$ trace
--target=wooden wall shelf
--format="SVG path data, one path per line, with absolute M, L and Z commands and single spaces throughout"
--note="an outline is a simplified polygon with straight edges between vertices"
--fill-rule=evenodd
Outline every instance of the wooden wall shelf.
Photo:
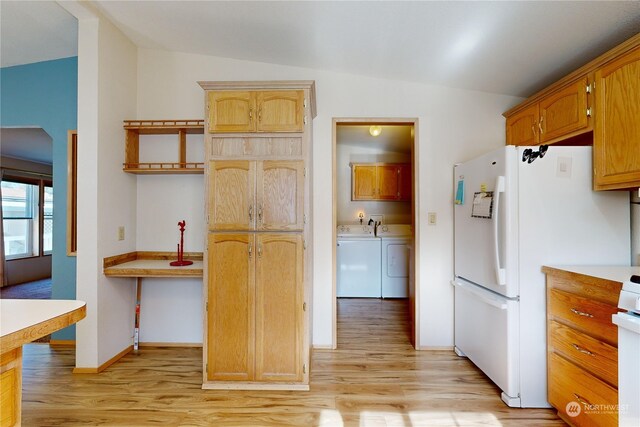
M 193 260 L 193 264 L 187 267 L 176 267 L 168 265 L 170 262 L 177 259 L 177 252 L 172 252 L 137 251 L 104 258 L 103 263 L 104 276 L 117 277 L 202 277 L 203 273 L 203 254 L 200 252 L 195 253 L 184 252 L 184 259 Z
M 193 120 L 125 120 L 123 126 L 126 132 L 124 172 L 139 174 L 204 174 L 204 163 L 198 162 L 187 162 L 186 134 L 204 134 L 204 120 L 195 119 Z M 178 158 L 178 162 L 139 162 L 139 135 L 153 135 L 155 134 L 175 134 L 179 136 Z

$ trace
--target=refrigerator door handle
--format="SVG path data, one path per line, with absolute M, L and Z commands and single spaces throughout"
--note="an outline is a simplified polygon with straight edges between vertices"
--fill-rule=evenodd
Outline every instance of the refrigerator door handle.
M 493 205 L 494 213 L 493 229 L 494 251 L 494 265 L 497 283 L 500 285 L 506 285 L 506 269 L 501 268 L 500 250 L 499 241 L 499 234 L 500 218 L 499 214 L 500 200 L 500 194 L 505 191 L 505 176 L 497 176 L 494 191 L 494 207 Z
M 475 296 L 481 301 L 493 307 L 503 310 L 507 310 L 507 303 L 502 299 L 496 296 L 491 295 L 490 296 L 488 292 L 477 289 L 478 286 L 472 285 L 455 279 L 451 281 L 451 284 L 473 294 Z

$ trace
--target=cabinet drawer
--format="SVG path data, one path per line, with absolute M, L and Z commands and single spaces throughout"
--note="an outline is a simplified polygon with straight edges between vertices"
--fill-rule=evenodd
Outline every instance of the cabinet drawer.
M 616 387 L 618 382 L 617 373 L 617 357 L 618 353 L 617 348 L 554 321 L 550 321 L 549 326 L 549 344 L 551 350 L 561 354 L 572 362 L 610 384 Z
M 618 394 L 616 389 L 597 379 L 584 370 L 554 353 L 550 353 L 548 363 L 549 381 L 548 398 L 550 403 L 557 408 L 560 415 L 566 420 L 577 426 L 618 426 L 617 406 L 618 400 Z
M 588 334 L 603 340 L 612 345 L 617 345 L 617 330 L 615 326 L 611 321 L 612 315 L 618 311 L 617 307 L 578 296 L 574 294 L 554 289 L 549 289 L 549 315 L 551 319 L 560 320 L 561 323 L 567 323 Z

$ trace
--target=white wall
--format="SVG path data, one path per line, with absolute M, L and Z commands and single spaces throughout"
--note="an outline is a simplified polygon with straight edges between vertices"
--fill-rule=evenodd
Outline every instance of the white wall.
M 137 118 L 202 118 L 204 114 L 204 95 L 196 80 L 282 80 L 299 79 L 316 81 L 318 115 L 314 121 L 313 171 L 314 175 L 314 276 L 313 345 L 332 346 L 332 235 L 332 118 L 361 117 L 398 117 L 419 119 L 416 155 L 419 190 L 417 200 L 418 277 L 420 320 L 420 344 L 424 347 L 452 346 L 453 340 L 453 299 L 450 283 L 453 269 L 452 170 L 454 164 L 504 144 L 504 120 L 501 113 L 517 103 L 519 98 L 323 71 L 190 54 L 138 49 L 138 103 Z M 169 248 L 176 236 L 170 225 L 191 212 L 193 228 L 189 229 L 189 245 L 196 250 L 198 242 L 197 234 L 205 232 L 196 225 L 202 223 L 202 177 L 197 175 L 150 182 L 138 180 L 138 249 L 161 246 Z M 178 305 L 159 303 L 170 300 L 177 291 L 169 286 L 145 287 L 143 298 L 143 316 L 169 317 L 176 325 L 165 331 L 165 325 L 145 324 L 142 333 L 154 340 L 183 342 L 201 337 L 201 297 L 192 280 L 174 286 L 185 286 Z M 150 202 L 156 187 L 168 189 L 179 188 L 183 192 L 173 205 L 161 207 Z M 426 212 L 438 212 L 438 225 L 425 226 Z
M 337 224 L 356 224 L 360 222 L 357 214 L 361 211 L 365 213 L 364 223 L 368 222 L 370 214 L 384 214 L 384 222 L 388 224 L 411 224 L 411 202 L 351 201 L 352 191 L 352 169 L 349 163 L 356 162 L 368 163 L 375 162 L 404 163 L 411 163 L 411 154 L 387 152 L 375 147 L 362 147 L 339 144 L 336 146 L 337 202 Z
M 135 117 L 136 95 L 137 48 L 107 20 L 90 13 L 79 18 L 78 89 L 78 241 L 77 270 L 77 298 L 87 302 L 87 317 L 76 325 L 76 367 L 97 368 L 131 344 L 135 295 L 133 279 L 108 279 L 102 273 L 102 261 L 104 257 L 136 250 L 136 181 L 134 176 L 121 172 L 124 158 L 124 135 L 122 120 Z M 127 237 L 124 241 L 117 241 L 117 228 L 125 225 Z

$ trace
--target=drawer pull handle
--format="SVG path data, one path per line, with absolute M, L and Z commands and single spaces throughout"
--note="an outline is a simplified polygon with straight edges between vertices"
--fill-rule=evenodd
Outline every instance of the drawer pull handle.
M 591 318 L 595 317 L 592 314 L 578 310 L 574 308 L 569 309 L 575 314 L 581 316 Z
M 572 343 L 572 345 L 576 351 L 577 351 L 584 354 L 595 357 L 594 353 L 591 352 L 574 343 Z
M 588 401 L 579 395 L 575 393 L 574 392 L 574 396 L 578 402 L 582 404 L 586 407 L 593 407 L 593 405 Z

